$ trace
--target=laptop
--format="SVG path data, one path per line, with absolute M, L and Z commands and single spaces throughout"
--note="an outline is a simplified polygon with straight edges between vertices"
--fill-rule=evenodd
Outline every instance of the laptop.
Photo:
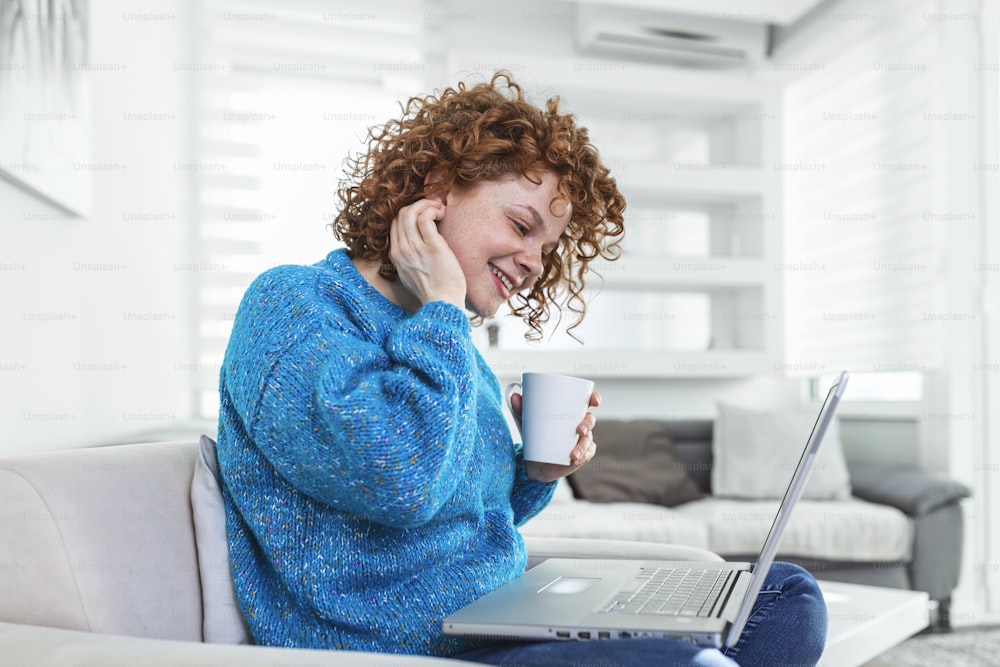
M 444 634 L 507 640 L 613 640 L 635 638 L 672 638 L 718 648 L 733 646 L 737 641 L 774 559 L 791 512 L 801 496 L 825 432 L 833 418 L 849 377 L 845 370 L 830 387 L 768 535 L 755 563 L 551 558 L 443 619 Z

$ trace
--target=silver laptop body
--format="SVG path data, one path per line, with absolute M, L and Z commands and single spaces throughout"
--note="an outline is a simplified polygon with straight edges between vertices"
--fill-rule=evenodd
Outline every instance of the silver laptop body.
M 551 558 L 444 619 L 443 632 L 449 635 L 484 637 L 508 640 L 605 640 L 639 638 L 673 638 L 713 647 L 733 646 L 739 637 L 774 558 L 791 512 L 802 493 L 824 434 L 832 420 L 849 377 L 844 371 L 830 388 L 767 537 L 755 563 Z

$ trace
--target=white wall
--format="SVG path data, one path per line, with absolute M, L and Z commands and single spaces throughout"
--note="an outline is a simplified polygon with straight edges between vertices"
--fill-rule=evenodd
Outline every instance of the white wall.
M 996 375 L 983 339 L 989 330 L 991 304 L 984 289 L 996 272 L 983 244 L 995 222 L 982 206 L 989 189 L 983 176 L 995 168 L 996 160 L 984 151 L 986 139 L 996 135 L 996 113 L 980 105 L 980 96 L 996 87 L 996 3 L 978 3 L 973 0 L 928 0 L 917 5 L 888 1 L 873 4 L 864 0 L 837 0 L 815 16 L 811 32 L 799 31 L 793 54 L 802 63 L 816 63 L 823 50 L 816 44 L 822 38 L 850 43 L 850 33 L 869 30 L 888 17 L 901 16 L 933 30 L 939 52 L 930 69 L 934 106 L 927 120 L 929 127 L 932 210 L 940 222 L 934 231 L 942 269 L 938 295 L 928 294 L 926 307 L 930 314 L 944 313 L 937 352 L 940 364 L 924 374 L 924 396 L 912 417 L 910 464 L 954 477 L 974 489 L 972 498 L 964 503 L 966 534 L 962 578 L 954 596 L 953 620 L 957 623 L 980 622 L 986 614 L 997 614 L 998 585 L 995 537 L 992 532 L 990 489 L 995 486 L 995 471 L 989 467 L 997 446 L 988 439 L 996 415 L 989 410 L 986 384 Z M 884 442 L 876 438 L 877 445 L 868 456 L 878 461 Z M 993 40 L 992 52 L 981 49 L 982 36 Z M 941 306 L 935 311 L 935 296 L 939 296 Z
M 10 183 L 0 180 L 0 287 L 2 344 L 0 348 L 0 454 L 83 446 L 115 440 L 188 416 L 187 373 L 175 365 L 187 363 L 190 315 L 186 298 L 189 279 L 183 167 L 185 138 L 183 76 L 174 67 L 182 60 L 182 22 L 175 2 L 90 1 L 90 68 L 83 74 L 91 81 L 93 105 L 93 154 L 79 165 L 80 175 L 93 174 L 93 214 L 85 219 L 73 218 Z
M 944 249 L 949 270 L 945 286 L 951 312 L 965 315 L 946 326 L 945 370 L 937 380 L 938 407 L 924 418 L 940 435 L 938 442 L 925 442 L 925 461 L 941 461 L 939 468 L 972 487 L 972 498 L 965 503 L 968 526 L 962 582 L 955 594 L 956 612 L 977 620 L 976 612 L 982 609 L 996 618 L 1000 613 L 1000 554 L 996 526 L 997 501 L 995 491 L 1000 442 L 994 438 L 998 415 L 995 405 L 996 350 L 991 348 L 990 336 L 995 334 L 995 290 L 996 259 L 988 247 L 997 225 L 993 205 L 997 181 L 996 106 L 998 67 L 996 34 L 998 23 L 998 3 L 939 1 L 941 11 L 975 13 L 976 21 L 946 21 L 941 32 L 950 75 L 940 81 L 940 106 L 945 111 L 974 120 L 958 126 L 936 147 L 940 163 L 952 166 L 938 194 L 944 211 L 977 211 L 976 222 L 950 225 Z
M 1000 438 L 998 434 L 998 418 L 1000 414 L 1000 329 L 997 325 L 995 311 L 987 306 L 988 318 L 984 324 L 985 354 L 980 369 L 983 376 L 983 410 L 990 416 L 982 432 L 987 444 L 986 457 L 977 465 L 981 482 L 977 488 L 978 508 L 984 525 L 993 526 L 1000 515 L 1000 495 L 997 491 L 1000 474 Z M 1000 64 L 992 68 L 993 86 L 983 87 L 984 102 L 982 110 L 984 116 L 981 161 L 994 166 L 985 180 L 983 219 L 995 221 L 1000 217 L 1000 127 L 996 121 L 1000 116 Z M 1000 530 L 987 530 L 981 549 L 974 557 L 973 567 L 978 584 L 985 588 L 988 602 L 995 615 L 1000 602 Z M 985 264 L 990 270 L 985 271 L 983 288 L 985 304 L 995 303 L 1000 285 L 1000 234 L 995 223 L 984 228 Z M 982 4 L 984 16 L 981 28 L 983 43 L 982 56 L 990 62 L 1000 63 L 1000 1 L 987 0 Z

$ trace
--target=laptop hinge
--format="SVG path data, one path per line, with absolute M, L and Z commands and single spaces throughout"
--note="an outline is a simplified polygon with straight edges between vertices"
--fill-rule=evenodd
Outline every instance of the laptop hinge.
M 737 578 L 735 583 L 730 589 L 727 595 L 723 596 L 717 603 L 716 607 L 712 611 L 712 617 L 721 617 L 730 622 L 734 621 L 737 615 L 743 599 L 747 591 L 752 575 L 751 570 L 740 570 L 735 573 Z

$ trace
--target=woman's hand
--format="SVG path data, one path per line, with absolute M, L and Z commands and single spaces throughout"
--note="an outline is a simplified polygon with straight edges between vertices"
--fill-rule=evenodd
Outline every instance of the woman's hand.
M 526 461 L 526 468 L 530 479 L 541 482 L 551 482 L 571 474 L 586 464 L 595 456 L 597 447 L 593 439 L 592 429 L 597 421 L 592 412 L 587 412 L 583 421 L 577 428 L 578 440 L 570 455 L 570 465 L 564 465 L 531 461 Z M 522 396 L 518 393 L 512 393 L 510 399 L 510 405 L 519 430 L 521 426 Z M 601 397 L 599 393 L 593 391 L 588 402 L 591 407 L 596 407 L 600 405 Z
M 457 258 L 437 229 L 436 221 L 444 217 L 445 205 L 433 199 L 422 199 L 400 209 L 390 228 L 390 246 L 389 257 L 395 267 L 401 283 L 420 301 L 421 305 L 435 301 L 443 301 L 461 308 L 465 308 L 466 284 L 462 268 Z

